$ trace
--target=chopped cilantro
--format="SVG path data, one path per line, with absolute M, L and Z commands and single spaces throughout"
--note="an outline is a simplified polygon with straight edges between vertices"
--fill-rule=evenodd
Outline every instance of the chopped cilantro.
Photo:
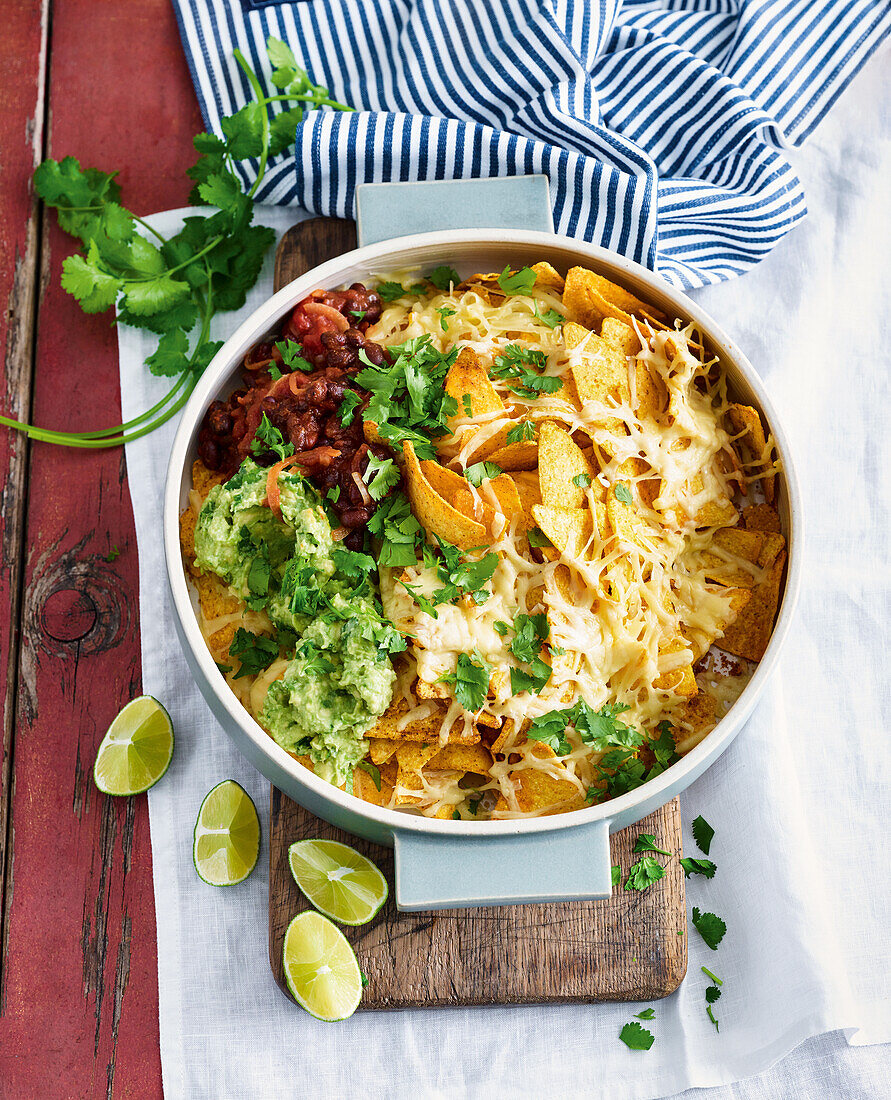
M 264 411 L 256 431 L 255 436 L 251 443 L 251 452 L 256 455 L 269 451 L 275 452 L 281 461 L 294 454 L 294 446 L 290 441 L 286 443 L 279 429 L 272 425 Z
M 719 1032 L 719 1021 L 715 1017 L 711 1005 L 707 1005 L 707 1014 L 709 1018 L 714 1025 L 717 1031 Z
M 327 491 L 326 495 L 326 499 L 332 501 L 330 502 L 335 503 L 339 500 L 341 493 L 341 487 L 337 485 Z
M 255 634 L 243 628 L 238 628 L 229 649 L 229 655 L 240 658 L 240 668 L 236 674 L 235 679 L 248 675 L 255 675 L 266 669 L 279 654 L 279 644 L 269 637 Z
M 346 390 L 338 410 L 338 415 L 342 426 L 349 427 L 352 423 L 356 409 L 361 403 L 361 398 L 354 390 Z
M 611 865 L 611 883 L 613 887 L 617 886 L 621 879 L 621 867 L 618 865 Z
M 424 277 L 438 289 L 442 291 L 448 291 L 451 285 L 460 283 L 460 277 L 454 269 L 447 265 L 441 265 Z
M 721 996 L 721 991 L 718 987 L 713 985 L 706 988 L 705 994 L 707 1002 L 711 1004 L 715 1003 Z
M 120 551 L 117 545 L 113 545 L 111 549 L 107 555 L 105 555 L 103 560 L 108 563 L 114 562 L 120 556 Z
M 217 662 L 215 662 L 219 671 L 224 675 L 225 675 L 233 670 L 233 666 L 227 665 Z
M 562 387 L 561 378 L 539 374 L 547 366 L 547 355 L 542 351 L 517 344 L 507 344 L 503 350 L 503 354 L 495 358 L 492 374 L 496 377 L 506 381 L 509 387 L 522 397 L 533 399 L 541 393 L 554 393 Z
M 377 293 L 383 301 L 388 302 L 393 301 L 406 295 L 406 290 L 400 283 L 392 281 L 386 281 L 377 285 L 375 289 Z
M 421 527 L 411 510 L 409 502 L 403 493 L 397 491 L 385 498 L 373 514 L 368 524 L 369 532 L 381 540 L 382 544 L 377 563 L 383 566 L 403 567 L 417 564 L 417 557 L 415 548 L 422 535 Z
M 680 859 L 680 863 L 684 871 L 685 877 L 698 874 L 702 875 L 710 879 L 715 876 L 716 868 L 715 863 L 707 859 L 701 859 L 693 857 L 685 857 Z
M 672 733 L 672 725 L 664 719 L 658 725 L 659 737 L 649 743 L 655 759 L 655 763 L 648 775 L 648 779 L 653 778 L 680 759 Z
M 455 673 L 450 673 L 439 677 L 439 681 L 454 684 L 454 698 L 467 712 L 475 712 L 481 709 L 488 693 L 490 669 L 478 652 L 474 651 L 475 662 L 469 655 L 463 653 L 459 655 Z M 471 812 L 476 813 L 476 809 L 471 805 Z
M 277 381 L 284 376 L 278 366 L 274 361 L 270 361 L 267 370 L 272 380 Z
M 637 854 L 650 851 L 670 857 L 673 853 L 669 851 L 663 850 L 655 846 L 655 837 L 653 834 L 645 833 L 639 836 L 633 848 L 633 853 Z
M 360 579 L 370 573 L 375 572 L 377 567 L 374 559 L 371 555 L 346 549 L 337 545 L 332 552 L 332 560 L 336 568 L 350 579 Z
M 414 601 L 422 611 L 429 615 L 434 619 L 438 619 L 438 613 L 435 605 L 431 600 L 421 593 L 419 586 L 411 584 L 400 578 L 396 580 L 411 596 Z
M 714 836 L 714 830 L 700 814 L 692 823 L 692 831 L 695 842 L 700 849 L 706 856 L 709 855 L 711 842 Z
M 509 669 L 512 695 L 516 695 L 524 691 L 539 694 L 549 680 L 552 671 L 551 666 L 538 657 L 531 664 L 531 671 L 527 672 L 514 666 Z
M 468 393 L 463 395 L 462 399 L 462 403 L 464 414 L 468 417 L 473 417 L 472 404 L 472 395 Z
M 723 986 L 723 980 L 719 978 L 710 970 L 706 966 L 701 966 L 702 972 L 706 974 L 717 986 Z
M 440 317 L 440 323 L 442 331 L 445 332 L 448 330 L 448 317 L 455 315 L 457 311 L 455 309 L 448 307 L 438 307 L 435 311 Z
M 499 620 L 492 623 L 493 627 L 497 633 L 503 637 L 507 634 L 510 629 L 510 624 Z
M 523 613 L 518 613 L 514 620 L 514 626 L 515 636 L 510 644 L 511 651 L 518 660 L 528 663 L 534 660 L 540 652 L 542 645 L 547 639 L 549 635 L 549 625 L 546 614 L 540 613 L 531 616 Z
M 635 1014 L 635 1018 L 643 1020 L 652 1020 L 655 1016 L 655 1010 L 651 1007 L 642 1011 L 641 1013 Z
M 533 527 L 526 532 L 530 547 L 535 548 L 552 546 L 550 539 L 537 527 Z
M 726 924 L 722 919 L 711 913 L 703 913 L 695 906 L 692 911 L 692 922 L 699 932 L 704 941 L 712 950 L 716 950 L 726 932 Z
M 481 485 L 483 480 L 497 477 L 503 473 L 502 468 L 493 462 L 487 461 L 482 461 L 474 464 L 466 468 L 464 472 L 464 476 L 469 483 L 476 487 Z
M 506 266 L 497 279 L 498 285 L 505 294 L 530 294 L 538 276 L 530 267 L 524 267 L 514 272 L 510 270 L 509 266 Z
M 617 499 L 624 504 L 629 505 L 633 503 L 633 500 L 629 488 L 622 482 L 617 482 L 614 487 L 614 494 Z
M 645 890 L 663 877 L 665 869 L 653 856 L 644 856 L 631 867 L 625 885 L 625 890 L 634 889 L 640 891 Z
M 443 382 L 458 353 L 457 347 L 444 354 L 433 345 L 429 334 L 410 339 L 401 345 L 391 345 L 387 349 L 392 361 L 378 366 L 372 364 L 363 350 L 358 356 L 367 366 L 355 376 L 356 383 L 369 391 L 372 395 L 363 415 L 365 420 L 376 424 L 379 435 L 393 445 L 406 440 L 413 442 L 418 459 L 436 459 L 433 439 L 450 432 L 446 420 L 457 412 L 457 401 L 444 391 Z
M 572 479 L 573 484 L 582 489 L 586 489 L 590 487 L 591 483 L 591 477 L 585 472 L 575 475 Z
M 372 763 L 366 760 L 362 760 L 358 762 L 357 767 L 367 772 L 371 777 L 378 792 L 381 792 L 381 777 L 379 769 Z
M 437 558 L 432 550 L 425 552 L 425 563 L 435 564 L 438 578 L 446 586 L 433 593 L 435 603 L 439 604 L 452 601 L 462 595 L 469 595 L 479 606 L 486 601 L 491 593 L 484 587 L 491 578 L 498 564 L 498 553 L 491 552 L 478 559 L 467 559 L 457 547 L 437 537 L 441 557 Z
M 360 976 L 362 988 L 366 988 L 369 984 L 369 979 L 364 973 L 360 971 Z
M 638 1023 L 632 1022 L 624 1025 L 621 1030 L 619 1037 L 631 1050 L 649 1050 L 652 1046 L 654 1042 L 654 1036 L 648 1030 L 644 1028 Z
M 363 478 L 369 493 L 373 500 L 380 501 L 399 481 L 402 474 L 392 458 L 380 459 L 370 452 L 368 462 Z
M 312 364 L 305 359 L 302 355 L 302 347 L 297 343 L 289 339 L 284 341 L 277 341 L 275 346 L 281 354 L 285 365 L 289 367 L 291 371 L 298 370 L 305 372 L 310 372 L 315 369 Z
M 539 320 L 552 329 L 564 323 L 565 319 L 560 313 L 552 308 L 548 308 L 544 314 L 540 313 L 538 303 L 535 303 L 534 310 L 534 316 Z
M 540 741 L 547 745 L 559 756 L 566 756 L 572 751 L 572 747 L 565 734 L 566 723 L 562 716 L 563 712 L 557 711 L 534 717 L 527 733 L 527 741 Z
M 527 419 L 523 419 L 514 427 L 509 430 L 505 441 L 509 444 L 528 441 L 534 441 L 536 437 L 536 429 L 534 424 Z
M 359 321 L 363 320 L 366 316 L 367 310 L 350 310 L 349 313 L 355 318 Z

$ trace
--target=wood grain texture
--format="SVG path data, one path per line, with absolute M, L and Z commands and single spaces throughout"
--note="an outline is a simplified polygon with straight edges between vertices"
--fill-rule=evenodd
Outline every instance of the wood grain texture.
M 352 845 L 378 865 L 388 880 L 391 895 L 383 910 L 368 926 L 342 929 L 356 951 L 360 967 L 369 980 L 359 1009 L 363 1010 L 501 1004 L 555 1003 L 652 1000 L 672 994 L 686 974 L 687 954 L 684 875 L 677 859 L 670 860 L 664 878 L 644 892 L 617 890 L 605 901 L 406 913 L 396 911 L 392 850 L 357 838 L 318 819 L 273 787 L 270 802 L 269 955 L 276 982 L 289 997 L 282 969 L 282 942 L 290 919 L 310 906 L 293 881 L 287 858 L 288 846 L 296 840 L 321 837 Z M 611 838 L 612 861 L 626 871 L 639 857 L 631 852 L 641 832 L 654 833 L 657 846 L 681 854 L 680 800 L 676 800 Z
M 123 451 L 85 453 L 35 444 L 28 449 L 27 494 L 14 457 L 23 451 L 21 437 L 3 433 L 1 454 L 5 481 L 3 544 L 22 573 L 21 644 L 11 678 L 15 706 L 10 774 L 2 784 L 10 805 L 3 956 L 0 960 L 0 1098 L 162 1096 L 158 1036 L 157 966 L 147 799 L 110 799 L 96 792 L 90 773 L 98 742 L 120 706 L 140 691 L 137 559 Z M 30 178 L 33 165 L 23 113 L 47 130 L 46 156 L 76 155 L 82 164 L 119 170 L 125 204 L 140 214 L 185 203 L 190 185 L 184 170 L 195 159 L 190 140 L 202 127 L 169 0 L 122 4 L 117 0 L 51 0 L 51 12 L 31 0 L 6 0 L 0 48 L 6 52 L 0 126 L 18 140 L 14 160 L 4 139 L 2 232 L 33 265 L 18 280 L 37 307 L 17 331 L 36 331 L 33 352 L 23 337 L 6 337 L 7 365 L 13 355 L 19 410 L 32 388 L 33 421 L 52 427 L 85 429 L 119 422 L 117 351 L 111 314 L 87 318 L 59 286 L 61 262 L 75 244 L 55 227 L 55 216 L 33 218 Z M 49 36 L 45 75 L 34 62 L 20 83 L 8 75 L 29 56 L 39 58 L 41 31 Z M 40 226 L 35 247 L 27 254 L 28 226 Z M 115 545 L 121 554 L 113 563 L 104 560 Z
M 616 889 L 610 899 L 598 902 L 533 905 L 403 914 L 396 911 L 392 850 L 358 839 L 314 817 L 273 787 L 270 793 L 269 960 L 277 983 L 289 997 L 282 970 L 282 943 L 289 920 L 309 906 L 290 875 L 286 850 L 295 840 L 321 836 L 353 845 L 380 866 L 390 885 L 390 899 L 380 915 L 366 927 L 343 930 L 353 944 L 369 984 L 359 1008 L 364 1010 L 466 1005 L 645 1000 L 663 997 L 674 992 L 686 973 L 687 953 L 684 876 L 677 860 L 670 860 L 664 879 L 643 893 Z M 276 259 L 275 289 L 329 258 L 356 246 L 354 222 L 316 217 L 297 225 L 282 237 Z M 640 832 L 654 833 L 657 846 L 681 854 L 680 802 L 676 799 L 636 825 L 611 837 L 612 861 L 626 871 L 637 858 L 630 852 Z

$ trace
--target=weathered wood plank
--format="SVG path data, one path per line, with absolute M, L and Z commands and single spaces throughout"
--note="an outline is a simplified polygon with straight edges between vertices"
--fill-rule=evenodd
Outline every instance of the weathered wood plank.
M 0 42 L 0 70 L 4 75 L 4 91 L 0 115 L 0 299 L 6 307 L 0 313 L 0 343 L 3 349 L 4 372 L 0 388 L 0 410 L 6 416 L 27 417 L 30 407 L 30 387 L 38 264 L 38 222 L 36 205 L 26 182 L 40 157 L 43 139 L 44 66 L 47 12 L 34 3 L 13 5 L 7 13 Z M 10 834 L 9 821 L 16 674 L 18 653 L 27 441 L 22 435 L 0 431 L 0 660 L 3 673 L 0 736 L 0 1014 L 4 1003 L 3 959 L 6 940 L 4 915 Z
M 6 945 L 0 1043 L 0 1095 L 55 1097 L 110 1095 L 160 1096 L 155 931 L 146 799 L 112 800 L 96 793 L 90 770 L 98 741 L 119 707 L 140 690 L 136 547 L 122 452 L 75 452 L 37 444 L 31 447 L 28 474 L 24 604 L 14 749 Z M 202 127 L 168 0 L 121 4 L 116 0 L 53 0 L 48 74 L 49 156 L 76 155 L 84 164 L 119 170 L 126 203 L 139 214 L 184 203 L 190 186 L 183 172 L 192 159 L 191 138 Z M 110 315 L 86 318 L 59 287 L 60 265 L 72 242 L 45 221 L 41 237 L 42 289 L 38 310 L 32 419 L 47 426 L 83 429 L 119 422 L 116 345 Z M 4 26 L 34 10 L 34 0 L 13 0 L 4 7 Z M 9 185 L 27 198 L 31 163 L 19 165 Z M 104 560 L 115 545 L 121 554 L 113 563 Z

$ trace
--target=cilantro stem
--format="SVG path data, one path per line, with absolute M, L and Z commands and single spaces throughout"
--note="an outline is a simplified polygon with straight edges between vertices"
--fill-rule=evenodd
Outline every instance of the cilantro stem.
M 328 106 L 335 109 L 347 112 L 354 112 L 355 108 L 345 105 L 326 97 L 320 97 L 316 95 L 282 94 L 264 97 L 262 101 L 264 104 L 279 101 L 296 101 L 312 103 L 317 106 Z
M 716 985 L 721 986 L 723 985 L 723 981 L 719 978 L 706 967 L 702 965 L 701 969 Z
M 255 73 L 239 49 L 233 49 L 233 55 L 245 74 L 257 98 L 261 103 L 262 139 L 262 151 L 256 179 L 247 196 L 252 198 L 264 177 L 268 160 L 269 136 L 269 125 L 268 114 L 266 110 L 264 91 Z

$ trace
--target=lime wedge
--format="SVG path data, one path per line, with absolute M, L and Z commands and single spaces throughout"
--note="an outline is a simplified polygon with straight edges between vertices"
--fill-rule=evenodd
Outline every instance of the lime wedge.
M 314 911 L 308 910 L 294 917 L 286 930 L 283 947 L 283 965 L 288 986 L 297 1003 L 316 1018 L 328 1022 L 343 1020 L 352 1015 L 360 1002 L 362 990 L 362 977 L 353 949 L 341 931 L 327 919 Z
M 386 879 L 373 863 L 349 846 L 335 841 L 320 839 L 297 841 L 289 847 L 289 860 L 292 873 L 297 884 L 310 903 L 323 914 L 341 923 L 353 926 L 367 923 L 377 914 L 387 899 L 388 889 Z
M 246 879 L 256 864 L 259 852 L 260 830 L 258 815 L 251 798 L 236 781 L 226 780 L 214 787 L 205 797 L 200 808 L 194 831 L 193 848 L 194 865 L 200 878 L 212 886 L 228 886 L 238 884 Z
M 173 728 L 168 714 L 162 705 L 153 697 L 145 695 L 135 698 L 123 708 L 111 724 L 99 747 L 93 769 L 94 781 L 101 792 L 112 795 L 127 796 L 144 792 L 155 784 L 167 771 L 173 754 L 174 742 Z

